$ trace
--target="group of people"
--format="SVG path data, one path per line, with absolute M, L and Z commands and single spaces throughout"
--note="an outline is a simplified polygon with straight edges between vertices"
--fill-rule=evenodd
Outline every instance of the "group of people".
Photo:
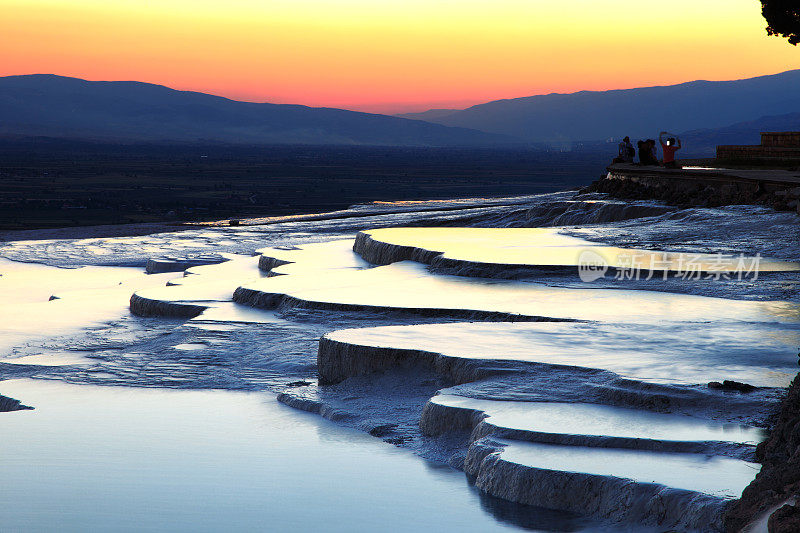
M 659 142 L 662 148 L 663 157 L 661 162 L 659 162 L 655 139 L 640 140 L 637 142 L 639 159 L 639 165 L 654 166 L 662 165 L 666 168 L 678 168 L 675 158 L 675 152 L 681 148 L 681 141 L 676 135 L 672 135 L 667 132 L 663 131 L 659 133 Z M 630 139 L 627 135 L 619 144 L 619 152 L 618 157 L 614 159 L 613 163 L 626 163 L 633 164 L 636 151 L 631 143 Z

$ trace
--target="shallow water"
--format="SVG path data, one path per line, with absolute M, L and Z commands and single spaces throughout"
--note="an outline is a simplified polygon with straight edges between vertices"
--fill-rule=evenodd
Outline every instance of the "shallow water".
M 183 275 L 178 273 L 146 275 L 141 268 L 123 267 L 104 267 L 60 268 L 32 263 L 21 263 L 0 259 L 0 356 L 32 337 L 40 337 L 75 332 L 88 326 L 100 324 L 117 317 L 128 314 L 128 303 L 131 292 L 140 288 L 162 286 L 170 280 Z
M 488 415 L 487 421 L 499 427 L 549 433 L 679 441 L 722 441 L 753 444 L 757 444 L 766 437 L 762 429 L 732 424 L 719 424 L 688 416 L 648 412 L 642 410 L 590 404 L 546 402 L 522 402 L 483 400 L 444 394 L 433 397 L 431 401 L 441 405 L 482 411 Z
M 328 334 L 329 338 L 353 344 L 428 351 L 461 358 L 520 361 L 603 369 L 631 378 L 651 382 L 705 385 L 708 381 L 734 379 L 759 386 L 786 387 L 797 372 L 797 347 L 800 342 L 800 324 L 741 322 L 650 324 L 563 323 L 463 323 L 396 326 L 342 330 Z
M 418 531 L 428 529 L 473 532 L 511 530 L 517 527 L 482 509 L 481 498 L 459 471 L 426 462 L 360 432 L 342 428 L 315 416 L 295 411 L 276 402 L 271 394 L 213 390 L 201 391 L 84 386 L 37 380 L 14 380 L 2 382 L 3 393 L 23 399 L 36 410 L 4 413 L 0 420 L 4 449 L 0 463 L 0 514 L 6 531 L 225 531 L 240 530 L 305 531 Z M 526 524 L 557 531 L 575 531 L 590 524 L 567 514 L 530 510 Z
M 465 308 L 607 322 L 576 324 L 471 324 L 467 330 L 456 324 L 339 333 L 355 341 L 447 352 L 458 346 L 458 357 L 486 356 L 612 370 L 636 382 L 646 402 L 653 381 L 680 384 L 671 391 L 713 379 L 736 379 L 773 387 L 785 385 L 794 372 L 800 323 L 797 274 L 745 283 L 690 283 L 586 287 L 572 276 L 531 283 L 432 275 L 424 265 L 406 263 L 372 268 L 349 250 L 356 231 L 395 225 L 441 225 L 519 227 L 569 223 L 571 235 L 625 248 L 695 252 L 746 252 L 797 261 L 796 221 L 760 209 L 678 210 L 649 203 L 608 202 L 598 198 L 574 200 L 572 192 L 526 198 L 357 206 L 347 212 L 272 220 L 263 226 L 201 228 L 178 233 L 132 237 L 0 243 L 1 257 L 83 268 L 69 270 L 3 261 L 0 288 L 0 392 L 37 409 L 0 414 L 4 443 L 0 462 L 2 527 L 29 530 L 71 529 L 188 530 L 272 529 L 485 531 L 521 527 L 545 531 L 595 530 L 600 526 L 564 513 L 532 509 L 490 498 L 471 488 L 461 472 L 417 458 L 409 450 L 446 461 L 456 445 L 447 441 L 429 443 L 418 434 L 419 409 L 442 384 L 419 387 L 427 396 L 407 398 L 403 381 L 370 393 L 367 380 L 326 392 L 365 407 L 340 424 L 367 429 L 397 421 L 411 436 L 400 448 L 276 403 L 275 392 L 315 387 L 317 338 L 343 328 L 403 325 L 449 319 L 374 312 L 405 307 Z M 617 449 L 548 454 L 516 444 L 504 453 L 538 458 L 544 468 L 607 469 L 597 473 L 678 484 L 732 497 L 756 472 L 732 459 L 671 454 L 658 471 L 648 470 L 648 454 L 621 455 Z M 576 424 L 603 434 L 645 435 L 651 422 L 675 415 L 629 410 L 590 405 L 568 424 L 560 422 L 569 412 L 539 413 L 535 421 L 554 430 Z M 336 312 L 297 307 L 263 310 L 232 303 L 232 291 L 242 284 L 314 301 L 374 305 L 376 310 Z M 210 308 L 191 321 L 131 317 L 126 303 L 134 290 L 166 300 L 202 302 Z M 702 419 L 703 428 L 672 418 L 655 434 L 751 442 L 759 431 Z M 142 275 L 147 257 L 174 253 L 176 247 L 182 255 L 232 254 L 228 263 L 193 268 L 186 274 Z M 777 396 L 768 391 L 757 398 L 769 401 L 754 411 L 745 398 L 720 418 L 758 424 Z M 293 262 L 274 269 L 281 276 L 266 278 L 251 253 L 268 245 L 267 255 Z M 494 418 L 510 425 L 529 425 L 533 415 L 513 408 L 495 410 Z M 498 380 L 481 390 L 496 397 L 506 384 Z M 681 404 L 700 419 L 714 410 Z M 608 530 L 639 529 L 638 525 L 614 524 Z
M 557 229 L 547 228 L 449 228 L 388 228 L 364 232 L 376 241 L 396 246 L 414 247 L 429 251 L 441 253 L 443 258 L 473 264 L 527 265 L 541 267 L 577 267 L 589 257 L 608 267 L 659 272 L 666 271 L 680 273 L 685 276 L 706 273 L 713 275 L 729 275 L 738 271 L 743 275 L 756 267 L 761 272 L 800 271 L 800 263 L 751 257 L 658 251 L 618 247 L 608 245 L 600 246 L 596 243 L 564 234 Z
M 311 303 L 368 306 L 378 309 L 451 309 L 496 312 L 557 319 L 618 321 L 647 323 L 676 321 L 741 320 L 770 322 L 779 321 L 800 322 L 800 306 L 785 302 L 754 302 L 650 291 L 580 287 L 564 288 L 547 284 L 473 278 L 445 275 L 432 276 L 424 264 L 404 261 L 366 270 L 346 270 L 329 272 L 324 277 L 308 275 L 270 277 L 242 285 L 247 289 L 268 294 L 283 294 Z M 148 298 L 174 300 L 168 291 L 154 290 L 140 293 Z
M 656 453 L 647 451 L 610 449 L 550 445 L 515 441 L 507 441 L 502 457 L 508 461 L 537 468 L 618 477 L 645 483 L 655 483 L 674 488 L 692 490 L 728 498 L 737 498 L 760 470 L 760 465 L 725 457 L 706 457 L 696 454 Z

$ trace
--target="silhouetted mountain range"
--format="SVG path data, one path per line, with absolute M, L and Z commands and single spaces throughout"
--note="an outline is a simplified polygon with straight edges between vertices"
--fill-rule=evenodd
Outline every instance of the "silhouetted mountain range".
M 256 144 L 341 144 L 423 146 L 487 145 L 507 143 L 512 140 L 504 136 L 383 115 L 297 105 L 240 102 L 203 93 L 174 90 L 163 86 L 138 82 L 97 82 L 53 75 L 0 76 L 0 135 L 41 136 L 104 140 L 137 141 L 221 142 Z
M 398 116 L 425 120 L 445 125 L 469 128 L 517 137 L 529 142 L 564 143 L 620 138 L 627 134 L 633 137 L 652 137 L 662 130 L 681 132 L 703 128 L 714 129 L 767 116 L 800 112 L 800 69 L 778 74 L 734 81 L 694 81 L 678 85 L 607 91 L 585 91 L 569 94 L 552 94 L 494 101 L 454 112 L 439 110 Z
M 537 143 L 568 147 L 575 142 L 583 142 L 585 146 L 601 144 L 607 139 L 655 137 L 660 129 L 684 133 L 694 152 L 711 153 L 715 144 L 745 144 L 758 142 L 758 130 L 800 129 L 796 116 L 800 111 L 800 70 L 742 80 L 718 82 L 698 81 L 670 86 L 596 92 L 584 91 L 571 94 L 553 94 L 490 102 L 462 110 L 438 109 L 395 117 L 327 108 L 315 108 L 297 105 L 240 102 L 208 94 L 174 90 L 163 86 L 138 82 L 96 82 L 52 75 L 0 76 L 0 135 L 35 136 L 112 141 L 261 144 L 333 144 L 404 146 L 468 146 Z

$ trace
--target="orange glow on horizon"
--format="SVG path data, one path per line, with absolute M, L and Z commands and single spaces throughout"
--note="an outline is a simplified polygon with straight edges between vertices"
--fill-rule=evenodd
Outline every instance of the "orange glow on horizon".
M 462 107 L 487 101 L 546 93 L 612 89 L 671 84 L 697 79 L 738 79 L 800 68 L 800 49 L 766 35 L 758 1 L 753 0 L 675 0 L 650 12 L 630 9 L 630 2 L 577 0 L 568 4 L 526 0 L 498 0 L 492 4 L 470 0 L 389 0 L 385 2 L 306 0 L 230 0 L 224 3 L 208 0 L 164 0 L 156 4 L 130 0 L 103 2 L 96 0 L 0 0 L 0 75 L 50 73 L 96 80 L 137 80 L 246 100 L 347 108 L 375 112 L 400 112 L 442 107 Z

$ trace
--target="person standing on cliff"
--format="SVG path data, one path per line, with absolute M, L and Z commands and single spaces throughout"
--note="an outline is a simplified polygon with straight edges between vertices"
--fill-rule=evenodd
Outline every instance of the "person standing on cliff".
M 681 148 L 681 142 L 679 138 L 671 136 L 665 140 L 664 137 L 667 135 L 671 135 L 667 132 L 663 131 L 659 133 L 659 142 L 661 143 L 663 154 L 663 163 L 665 168 L 678 168 L 675 158 L 675 152 Z
M 635 152 L 634 148 L 630 141 L 630 139 L 627 135 L 619 144 L 618 158 L 615 162 L 630 164 L 633 163 Z

